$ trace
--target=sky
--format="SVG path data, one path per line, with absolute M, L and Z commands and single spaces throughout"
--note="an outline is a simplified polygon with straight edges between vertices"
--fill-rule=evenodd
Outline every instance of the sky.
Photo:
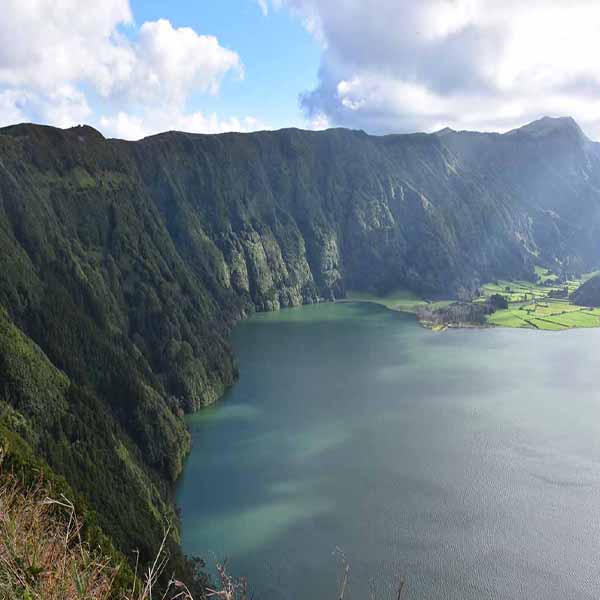
M 87 122 L 108 137 L 135 139 L 170 129 L 209 133 L 297 127 L 312 129 L 343 126 L 378 134 L 436 130 L 446 128 L 503 132 L 544 116 L 573 116 L 590 138 L 600 140 L 600 0 L 169 0 L 0 0 L 0 126 L 27 121 L 66 127 Z

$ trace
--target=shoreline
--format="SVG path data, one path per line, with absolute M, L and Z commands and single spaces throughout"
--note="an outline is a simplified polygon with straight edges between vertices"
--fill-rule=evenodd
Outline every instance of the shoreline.
M 533 331 L 546 332 L 553 332 L 557 333 L 579 329 L 600 329 L 600 322 L 594 325 L 564 325 L 559 328 L 546 328 L 538 327 L 529 321 L 525 321 L 529 326 L 514 326 L 490 322 L 480 323 L 464 321 L 462 322 L 452 322 L 436 323 L 419 318 L 418 314 L 418 310 L 411 310 L 404 308 L 390 306 L 384 302 L 376 299 L 358 298 L 344 298 L 333 300 L 333 302 L 346 303 L 361 303 L 376 304 L 390 311 L 413 315 L 417 323 L 422 327 L 431 331 L 438 332 L 442 332 L 452 329 L 490 329 L 494 328 L 511 329 L 525 329 Z M 592 307 L 579 307 L 571 311 L 564 312 L 582 312 L 588 315 L 588 311 L 597 310 Z M 521 307 L 509 307 L 509 309 L 502 309 L 493 314 L 507 312 Z M 567 306 L 579 306 L 570 304 Z M 548 320 L 549 323 L 554 324 L 552 321 Z

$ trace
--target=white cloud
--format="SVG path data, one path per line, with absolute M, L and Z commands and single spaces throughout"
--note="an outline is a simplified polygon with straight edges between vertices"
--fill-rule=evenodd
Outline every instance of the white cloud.
M 60 127 L 66 127 L 83 122 L 90 116 L 91 110 L 83 93 L 70 85 L 62 85 L 44 95 L 27 89 L 7 89 L 0 92 L 0 126 L 33 120 L 45 123 L 51 123 Z
M 308 129 L 317 131 L 322 130 L 328 129 L 331 125 L 327 116 L 323 113 L 315 113 L 308 119 L 306 125 Z
M 259 7 L 264 16 L 267 16 L 269 11 L 268 7 L 268 3 L 267 0 L 256 0 Z
M 144 125 L 144 120 L 140 117 L 120 111 L 115 115 L 101 117 L 100 122 L 102 130 L 106 132 L 108 136 L 124 139 L 133 140 L 138 140 L 150 134 Z
M 221 45 L 216 37 L 197 33 L 189 27 L 175 28 L 166 18 L 144 23 L 135 30 L 129 0 L 105 0 L 87 3 L 83 9 L 80 0 L 3 0 L 0 24 L 0 106 L 2 123 L 30 120 L 64 127 L 87 121 L 125 137 L 137 137 L 159 131 L 152 126 L 168 129 L 187 128 L 213 130 L 246 127 L 250 121 L 220 120 L 215 116 L 206 117 L 186 108 L 193 94 L 218 95 L 223 78 L 230 74 L 243 78 L 243 66 L 237 53 Z M 100 119 L 92 112 L 93 98 L 104 106 L 105 116 Z M 124 27 L 130 28 L 131 40 L 123 34 Z
M 12 89 L 0 92 L 0 126 L 4 126 L 25 121 L 26 119 L 25 113 L 23 109 L 28 100 L 28 94 L 21 90 Z
M 59 84 L 85 80 L 103 87 L 120 73 L 120 65 L 129 63 L 133 60 L 130 49 L 117 32 L 117 25 L 131 23 L 132 16 L 127 0 L 108 0 L 87 3 L 84 11 L 78 0 L 63 0 L 59 3 L 49 0 L 4 0 L 2 4 L 2 18 L 0 22 L 0 83 L 9 86 L 25 86 L 42 91 L 52 91 Z
M 597 58 L 600 54 L 600 4 L 595 0 L 446 0 L 377 0 L 271 0 L 272 8 L 285 6 L 299 17 L 323 47 L 318 86 L 304 95 L 302 101 L 308 115 L 325 114 L 332 123 L 379 132 L 414 130 L 432 130 L 441 125 L 482 129 L 509 129 L 544 114 L 573 115 L 592 136 L 600 138 L 600 69 Z
M 142 25 L 135 50 L 136 58 L 133 76 L 126 82 L 128 89 L 143 100 L 160 101 L 169 104 L 183 102 L 192 91 L 217 94 L 222 79 L 229 72 L 234 71 L 242 78 L 243 70 L 239 56 L 234 52 L 221 46 L 215 36 L 198 35 L 192 28 L 173 28 L 170 22 L 164 19 L 153 22 L 148 22 Z
M 41 101 L 40 111 L 44 116 L 44 121 L 60 127 L 66 127 L 70 126 L 74 123 L 83 123 L 91 114 L 91 110 L 83 93 L 78 89 L 68 84 L 64 84 L 57 87 L 48 94 L 45 102 Z
M 254 118 L 249 116 L 242 118 L 231 117 L 223 120 L 215 113 L 205 115 L 201 112 L 181 113 L 157 110 L 149 110 L 141 116 L 120 111 L 115 115 L 101 117 L 100 122 L 102 130 L 109 136 L 125 139 L 136 140 L 158 132 L 172 130 L 199 133 L 247 132 L 266 128 L 261 122 Z

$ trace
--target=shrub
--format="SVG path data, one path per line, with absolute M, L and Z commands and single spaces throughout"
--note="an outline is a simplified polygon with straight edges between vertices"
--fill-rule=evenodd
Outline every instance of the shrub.
M 500 294 L 494 294 L 490 296 L 489 301 L 492 306 L 495 310 L 506 309 L 508 308 L 508 301 L 505 297 Z

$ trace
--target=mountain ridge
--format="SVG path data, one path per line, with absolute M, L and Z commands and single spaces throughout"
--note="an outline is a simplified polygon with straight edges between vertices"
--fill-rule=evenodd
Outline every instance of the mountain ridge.
M 36 128 L 66 132 L 87 132 L 106 140 L 136 143 L 146 140 L 172 134 L 183 134 L 191 136 L 203 136 L 250 135 L 268 133 L 293 132 L 291 131 L 319 134 L 334 131 L 340 131 L 351 132 L 374 138 L 384 138 L 390 136 L 443 135 L 448 133 L 459 134 L 474 134 L 498 136 L 509 136 L 519 132 L 526 133 L 544 134 L 571 130 L 575 131 L 588 141 L 594 144 L 599 142 L 591 139 L 585 134 L 576 120 L 570 116 L 562 116 L 554 117 L 546 115 L 525 124 L 504 132 L 463 129 L 457 130 L 448 126 L 433 132 L 416 131 L 411 132 L 376 134 L 369 133 L 361 129 L 355 129 L 343 127 L 332 127 L 317 130 L 298 127 L 284 127 L 277 129 L 266 129 L 247 132 L 241 132 L 233 131 L 217 133 L 211 133 L 191 132 L 183 130 L 167 130 L 159 132 L 134 140 L 127 140 L 116 137 L 108 137 L 93 126 L 85 123 L 64 128 L 31 122 L 22 122 L 0 127 L 0 131 L 8 132 L 21 129 Z
M 524 133 L 535 136 L 541 136 L 551 134 L 560 133 L 564 134 L 566 133 L 573 134 L 587 141 L 591 141 L 584 133 L 578 123 L 571 116 L 561 117 L 553 117 L 545 116 L 532 122 L 507 132 L 503 135 L 513 135 L 519 133 Z
M 18 428 L 32 448 L 98 511 L 99 523 L 123 553 L 140 547 L 147 557 L 162 534 L 162 513 L 175 518 L 170 489 L 180 473 L 190 443 L 181 415 L 215 401 L 238 375 L 227 336 L 235 323 L 252 312 L 339 298 L 349 289 L 382 292 L 401 286 L 431 296 L 470 297 L 483 282 L 498 279 L 534 279 L 536 264 L 564 273 L 588 271 L 600 264 L 600 153 L 572 136 L 447 133 L 378 136 L 339 128 L 315 133 L 298 129 L 213 135 L 166 132 L 135 142 L 105 138 L 88 125 L 69 129 L 23 124 L 0 129 L 0 316 L 7 324 L 0 332 L 0 420 Z M 38 362 L 47 379 L 67 382 L 45 404 L 56 402 L 56 411 L 44 418 L 44 408 L 31 402 L 31 382 L 13 359 L 29 344 L 46 357 Z M 96 427 L 88 407 L 103 415 L 103 428 Z M 122 506 L 127 519 L 114 519 L 115 506 Z M 44 398 L 42 377 L 38 397 Z

